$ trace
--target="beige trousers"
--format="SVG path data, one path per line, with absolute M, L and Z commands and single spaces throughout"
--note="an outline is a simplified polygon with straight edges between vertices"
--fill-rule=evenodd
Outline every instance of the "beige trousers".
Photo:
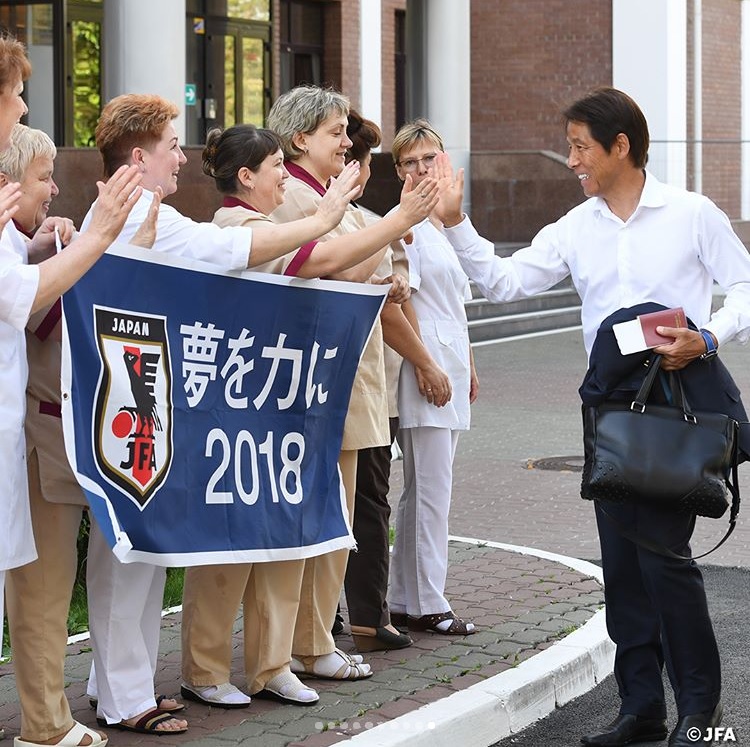
M 67 620 L 71 596 L 77 568 L 77 539 L 83 509 L 81 505 L 48 502 L 42 497 L 36 451 L 30 454 L 28 463 L 30 506 L 38 560 L 7 572 L 6 583 L 7 607 L 16 680 L 22 711 L 21 734 L 26 741 L 43 741 L 71 730 L 74 723 L 65 693 L 64 666 L 68 634 Z
M 334 652 L 336 646 L 331 632 L 344 581 L 349 553 L 346 549 L 331 552 L 305 560 L 299 607 L 297 614 L 292 651 L 296 658 L 319 656 Z M 357 450 L 345 450 L 340 452 L 339 461 L 345 492 L 350 524 L 354 521 L 354 499 L 356 490 Z
M 182 675 L 185 682 L 198 687 L 221 684 L 230 681 L 233 625 L 241 603 L 243 608 L 244 655 L 246 676 L 251 694 L 263 689 L 268 681 L 290 666 L 293 634 L 305 560 L 290 560 L 247 564 L 242 563 L 188 568 L 185 573 L 182 626 Z

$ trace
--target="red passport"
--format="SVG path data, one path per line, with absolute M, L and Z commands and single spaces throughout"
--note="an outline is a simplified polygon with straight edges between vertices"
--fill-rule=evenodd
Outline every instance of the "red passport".
M 684 311 L 681 307 L 677 307 L 640 315 L 638 317 L 646 344 L 649 348 L 664 344 L 669 344 L 673 342 L 674 338 L 661 335 L 656 332 L 656 326 L 662 326 L 676 328 L 688 328 Z

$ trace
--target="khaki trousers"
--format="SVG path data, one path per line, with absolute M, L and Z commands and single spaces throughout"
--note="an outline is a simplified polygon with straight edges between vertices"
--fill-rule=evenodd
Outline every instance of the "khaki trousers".
M 233 564 L 192 567 L 186 570 L 183 597 L 182 636 L 182 675 L 185 682 L 198 687 L 221 684 L 230 681 L 233 625 L 241 603 L 243 608 L 244 659 L 249 691 L 253 694 L 263 689 L 268 681 L 288 668 L 291 660 L 293 635 L 305 562 L 301 559 L 250 564 Z
M 331 632 L 346 573 L 349 550 L 343 549 L 306 559 L 292 649 L 295 658 L 319 656 L 334 652 L 336 646 Z M 357 450 L 345 450 L 340 452 L 339 464 L 345 491 L 350 525 L 354 516 L 354 502 L 356 490 Z
M 38 458 L 35 450 L 28 458 L 29 488 L 32 523 L 39 558 L 33 562 L 7 572 L 6 589 L 8 614 L 16 679 L 22 711 L 21 733 L 26 741 L 43 741 L 71 730 L 74 723 L 65 693 L 64 666 L 68 634 L 67 620 L 71 596 L 77 569 L 77 538 L 83 510 L 81 505 L 48 502 L 43 498 L 40 485 Z

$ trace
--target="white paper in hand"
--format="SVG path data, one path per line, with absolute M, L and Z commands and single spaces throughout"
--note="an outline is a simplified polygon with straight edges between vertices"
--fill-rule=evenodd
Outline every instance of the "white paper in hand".
M 626 355 L 647 350 L 649 347 L 646 342 L 640 320 L 636 318 L 633 320 L 613 325 L 612 329 L 616 337 L 621 354 Z

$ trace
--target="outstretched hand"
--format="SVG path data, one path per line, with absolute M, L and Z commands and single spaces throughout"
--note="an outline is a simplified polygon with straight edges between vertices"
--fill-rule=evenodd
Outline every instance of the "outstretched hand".
M 4 228 L 10 221 L 19 208 L 18 201 L 21 196 L 20 184 L 15 182 L 11 182 L 0 188 L 0 236 Z
M 415 186 L 410 174 L 406 174 L 400 198 L 399 211 L 403 213 L 411 227 L 425 219 L 430 214 L 437 204 L 438 200 L 438 185 L 436 180 L 430 176 Z
M 324 219 L 328 226 L 326 230 L 330 230 L 339 224 L 351 200 L 355 199 L 361 194 L 361 188 L 357 183 L 359 176 L 360 166 L 358 161 L 354 160 L 345 166 L 339 176 L 331 179 L 328 188 L 319 205 L 317 211 L 318 216 Z
M 464 193 L 464 169 L 460 168 L 455 176 L 449 155 L 445 152 L 437 154 L 433 171 L 438 184 L 439 200 L 435 210 L 437 216 L 444 225 L 449 227 L 459 224 L 463 219 L 462 205 Z
M 163 191 L 161 187 L 157 186 L 154 191 L 154 195 L 146 217 L 143 222 L 139 227 L 129 243 L 138 246 L 145 248 L 152 248 L 155 242 L 157 233 L 157 223 L 159 214 L 159 210 L 163 196 Z
M 100 234 L 107 244 L 111 244 L 117 237 L 121 231 L 130 212 L 142 194 L 142 188 L 138 186 L 142 178 L 136 165 L 127 166 L 123 165 L 112 175 L 106 183 L 98 181 L 97 186 L 99 195 L 94 206 L 91 220 L 86 231 Z

